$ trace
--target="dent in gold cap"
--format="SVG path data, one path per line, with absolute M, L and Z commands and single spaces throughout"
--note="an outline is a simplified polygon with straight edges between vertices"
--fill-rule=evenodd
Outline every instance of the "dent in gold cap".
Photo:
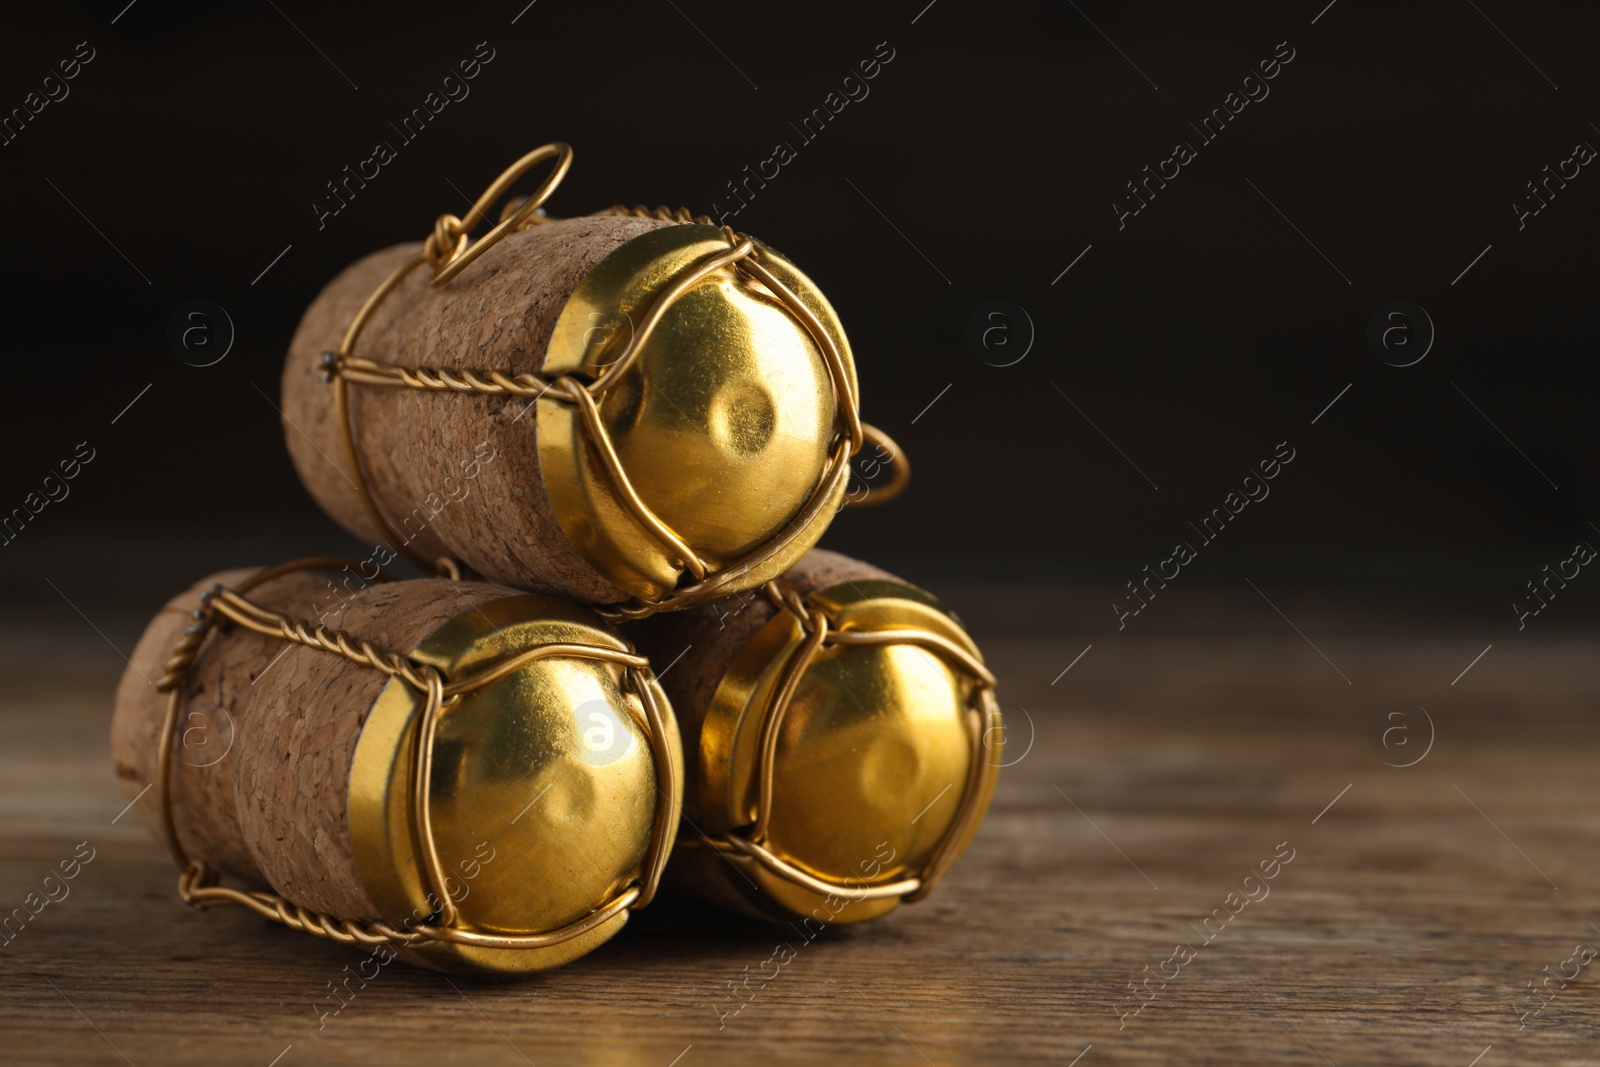
M 850 456 L 861 443 L 855 371 L 850 348 L 834 311 L 811 280 L 765 244 L 704 224 L 683 224 L 649 231 L 614 250 L 583 279 L 558 318 L 543 368 L 548 379 L 586 383 L 544 396 L 538 403 L 538 441 L 544 482 L 564 532 L 593 566 L 640 601 L 671 608 L 752 588 L 782 572 L 817 542 L 843 498 Z
M 408 950 L 418 962 L 451 972 L 514 975 L 561 965 L 608 940 L 653 893 L 678 823 L 681 798 L 681 744 L 675 719 L 649 668 L 613 630 L 587 610 L 553 598 L 526 594 L 468 611 L 431 634 L 408 658 L 450 679 L 475 676 L 489 680 L 444 703 L 432 738 L 426 827 L 419 826 L 415 784 L 418 724 L 425 702 L 414 689 L 393 678 L 375 703 L 361 734 L 351 771 L 349 822 L 356 859 L 367 890 L 388 922 L 403 929 L 431 922 L 441 903 L 424 873 L 430 839 L 456 914 L 445 926 L 456 937 L 415 941 Z
M 698 776 L 685 800 L 701 834 L 684 834 L 673 861 L 675 875 L 706 897 L 777 922 L 810 916 L 828 923 L 869 920 L 925 895 L 969 844 L 989 805 L 1000 765 L 1003 734 L 991 676 L 969 636 L 928 594 L 899 582 L 861 579 L 805 595 L 783 594 L 785 606 L 738 655 L 714 692 L 701 735 Z

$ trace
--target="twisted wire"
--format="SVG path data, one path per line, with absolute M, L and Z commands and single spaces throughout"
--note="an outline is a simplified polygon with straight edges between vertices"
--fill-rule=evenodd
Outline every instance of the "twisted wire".
M 443 368 L 407 367 L 354 356 L 340 356 L 332 352 L 324 352 L 322 373 L 325 378 L 340 376 L 347 380 L 367 384 L 401 386 L 424 391 L 447 391 L 493 395 L 510 395 L 536 399 L 552 389 L 551 383 L 531 373 L 508 374 L 499 370 L 479 371 L 470 369 L 452 370 Z
M 379 649 L 368 641 L 356 638 L 345 631 L 299 620 L 255 604 L 242 596 L 218 585 L 209 595 L 212 609 L 255 632 L 307 647 L 318 648 L 341 656 L 359 665 L 370 666 L 390 676 L 399 676 L 416 689 L 425 692 L 429 686 L 429 674 L 419 669 L 405 657 Z
M 597 212 L 596 215 L 612 217 L 633 217 L 680 223 L 692 223 L 706 225 L 715 225 L 707 215 L 695 215 L 687 208 L 681 207 L 675 210 L 662 206 L 651 209 L 642 204 L 630 207 L 618 204 Z

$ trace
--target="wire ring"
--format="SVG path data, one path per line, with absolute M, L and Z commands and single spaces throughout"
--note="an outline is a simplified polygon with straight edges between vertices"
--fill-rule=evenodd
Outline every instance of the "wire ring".
M 458 221 L 458 231 L 463 238 L 487 218 L 490 209 L 504 194 L 507 189 L 533 166 L 552 157 L 558 157 L 555 165 L 533 194 L 526 198 L 510 217 L 505 217 L 480 239 L 468 245 L 459 245 L 449 259 L 437 268 L 431 283 L 435 286 L 443 285 L 507 234 L 528 227 L 531 219 L 563 180 L 572 162 L 573 150 L 567 143 L 555 142 L 541 146 L 526 154 L 500 175 L 476 201 L 463 219 Z
M 863 495 L 853 499 L 847 496 L 844 507 L 865 507 L 887 502 L 901 495 L 910 483 L 911 468 L 903 450 L 888 434 L 871 424 L 863 423 L 862 428 L 865 441 L 874 444 L 880 451 L 887 452 L 893 475 L 889 484 L 874 488 L 869 487 Z

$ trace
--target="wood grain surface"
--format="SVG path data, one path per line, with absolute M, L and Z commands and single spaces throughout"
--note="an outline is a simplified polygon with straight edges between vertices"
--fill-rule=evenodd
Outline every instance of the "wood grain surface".
M 616 939 L 574 965 L 513 985 L 451 978 L 391 964 L 360 984 L 360 953 L 275 927 L 236 909 L 199 913 L 181 906 L 169 857 L 124 808 L 106 743 L 112 691 L 131 637 L 157 604 L 60 606 L 45 621 L 7 619 L 2 646 L 7 686 L 0 753 L 0 914 L 43 900 L 63 862 L 77 875 L 49 891 L 63 896 L 0 937 L 0 1062 L 130 1064 L 227 1063 L 278 1067 L 312 1063 L 634 1064 L 683 1067 L 715 1063 L 1060 1063 L 1594 1064 L 1600 1058 L 1600 629 L 1571 617 L 1480 633 L 1441 595 L 1379 596 L 1266 589 L 1170 590 L 1125 631 L 1098 590 L 940 587 L 983 644 L 1013 725 L 993 812 L 971 851 L 929 901 L 807 943 L 796 931 L 666 902 L 640 913 Z

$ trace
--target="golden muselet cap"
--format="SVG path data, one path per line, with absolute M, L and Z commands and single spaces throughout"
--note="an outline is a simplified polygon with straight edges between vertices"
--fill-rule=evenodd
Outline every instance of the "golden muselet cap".
M 970 843 L 989 805 L 1002 756 L 1002 727 L 991 676 L 977 648 L 958 622 L 927 593 L 847 557 L 814 549 L 796 568 L 762 593 L 644 622 L 629 631 L 658 664 L 684 657 L 663 680 L 684 726 L 688 772 L 684 828 L 668 876 L 717 903 L 778 921 L 811 916 L 825 923 L 869 920 L 928 893 Z
M 749 589 L 783 572 L 819 539 L 844 498 L 850 456 L 861 441 L 854 362 L 842 326 L 818 287 L 781 255 L 756 240 L 708 225 L 688 223 L 648 231 L 611 252 L 578 285 L 557 320 L 543 371 L 548 379 L 572 375 L 591 398 L 554 390 L 538 403 L 540 463 L 561 528 L 592 565 L 641 600 L 699 600 Z

